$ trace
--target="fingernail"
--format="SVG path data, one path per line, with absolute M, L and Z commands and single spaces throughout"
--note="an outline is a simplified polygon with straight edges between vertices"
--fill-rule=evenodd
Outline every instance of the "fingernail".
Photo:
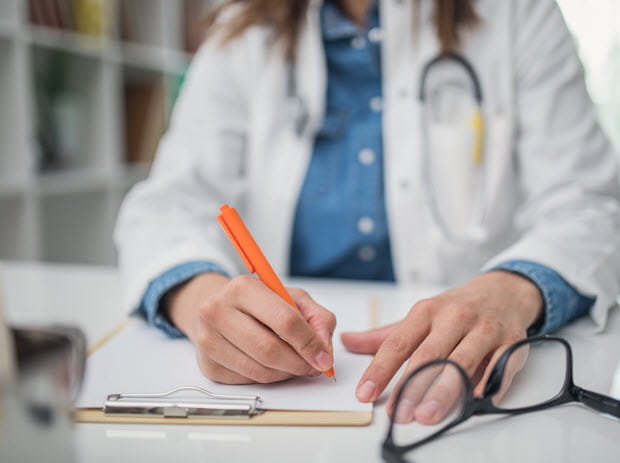
M 327 352 L 323 351 L 322 351 L 314 359 L 316 364 L 321 371 L 324 371 L 329 369 L 332 365 L 332 363 L 331 358 Z
M 356 394 L 358 399 L 363 402 L 367 402 L 372 399 L 375 393 L 376 389 L 376 384 L 371 380 L 367 380 L 359 387 Z
M 435 424 L 433 419 L 439 410 L 440 406 L 438 402 L 434 400 L 430 400 L 422 403 L 416 408 L 415 413 L 416 419 L 423 424 Z
M 312 371 L 307 374 L 307 376 L 314 377 L 316 377 L 322 375 L 322 372 L 318 371 L 313 369 Z
M 413 421 L 414 416 L 415 404 L 410 400 L 405 398 L 400 401 L 396 412 L 395 421 L 398 423 L 409 423 Z

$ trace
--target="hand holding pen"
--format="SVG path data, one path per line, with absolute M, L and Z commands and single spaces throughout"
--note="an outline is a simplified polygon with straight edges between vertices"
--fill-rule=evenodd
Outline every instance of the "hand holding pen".
M 267 383 L 284 380 L 296 376 L 310 375 L 316 376 L 333 368 L 333 350 L 331 341 L 336 322 L 333 314 L 318 304 L 304 290 L 287 288 L 287 291 L 298 310 L 294 310 L 292 306 L 260 280 L 249 276 L 241 276 L 231 279 L 217 273 L 207 273 L 195 277 L 169 296 L 167 303 L 169 318 L 195 343 L 198 362 L 202 372 L 212 380 L 228 384 Z

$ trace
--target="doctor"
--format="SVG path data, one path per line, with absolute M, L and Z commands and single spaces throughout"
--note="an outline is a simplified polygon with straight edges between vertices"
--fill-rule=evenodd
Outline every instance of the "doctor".
M 410 369 L 436 357 L 452 358 L 482 384 L 493 362 L 507 345 L 530 334 L 551 332 L 585 313 L 601 328 L 620 288 L 620 218 L 616 159 L 596 120 L 573 43 L 553 0 L 338 0 L 281 2 L 268 0 L 230 0 L 214 12 L 208 39 L 196 56 L 149 178 L 131 190 L 122 208 L 115 234 L 129 307 L 141 309 L 150 322 L 172 335 L 187 335 L 195 344 L 201 370 L 214 380 L 227 383 L 274 382 L 296 375 L 315 375 L 333 365 L 331 341 L 335 318 L 302 290 L 290 290 L 303 315 L 293 311 L 258 280 L 240 275 L 241 266 L 215 219 L 221 203 L 236 206 L 279 274 L 443 284 L 453 289 L 414 304 L 403 321 L 369 332 L 343 334 L 344 345 L 352 351 L 377 354 L 360 380 L 356 393 L 360 401 L 375 401 L 404 362 Z M 442 404 L 430 403 L 416 417 L 430 422 L 442 412 Z

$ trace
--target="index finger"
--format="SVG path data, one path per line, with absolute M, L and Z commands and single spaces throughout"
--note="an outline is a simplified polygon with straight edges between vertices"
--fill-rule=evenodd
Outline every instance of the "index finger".
M 427 335 L 427 328 L 415 318 L 408 319 L 406 318 L 395 328 L 382 344 L 358 384 L 356 391 L 357 398 L 362 402 L 371 402 L 375 401 L 401 366 Z

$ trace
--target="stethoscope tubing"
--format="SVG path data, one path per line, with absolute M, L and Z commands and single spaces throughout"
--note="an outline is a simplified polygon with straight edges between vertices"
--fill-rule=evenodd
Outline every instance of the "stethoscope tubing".
M 435 67 L 442 62 L 449 61 L 453 61 L 461 66 L 466 72 L 472 85 L 474 98 L 478 106 L 481 107 L 483 102 L 483 96 L 481 84 L 476 72 L 470 62 L 463 55 L 453 52 L 449 52 L 439 54 L 427 62 L 422 70 L 419 82 L 418 98 L 421 103 L 426 103 L 426 85 L 430 71 L 434 67 Z

